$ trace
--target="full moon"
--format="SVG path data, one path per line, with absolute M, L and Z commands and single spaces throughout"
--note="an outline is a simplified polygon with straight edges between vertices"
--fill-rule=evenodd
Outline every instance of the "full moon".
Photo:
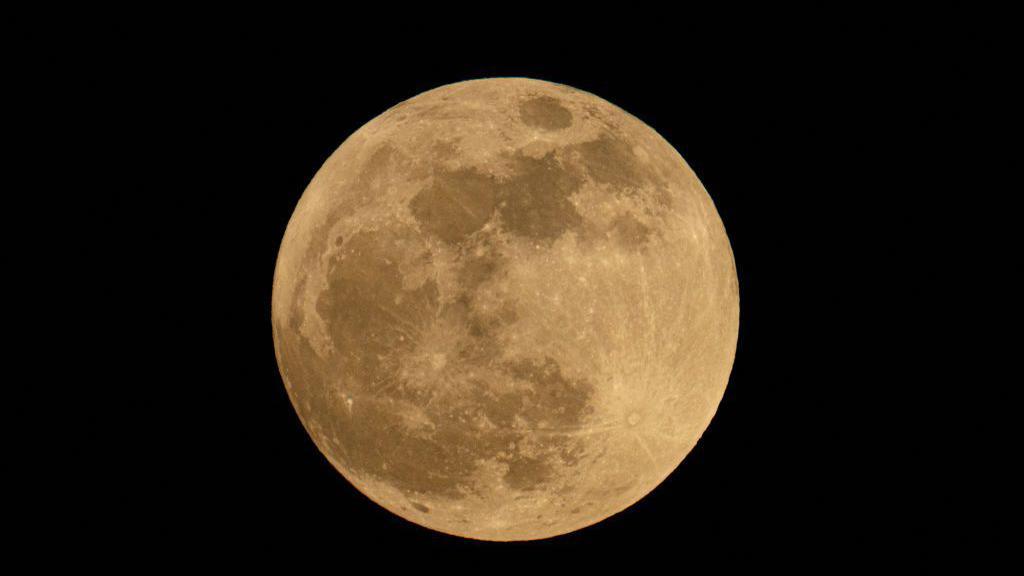
M 433 530 L 474 539 L 505 541 L 547 538 L 586 527 L 627 508 L 653 490 L 682 462 L 709 424 L 725 391 L 734 358 L 739 324 L 738 284 L 733 255 L 721 220 L 705 188 L 675 149 L 644 122 L 594 95 L 562 85 L 519 77 L 461 82 L 434 89 L 394 106 L 353 133 L 327 160 L 306 189 L 289 222 L 277 260 L 271 303 L 276 358 L 289 396 L 308 433 L 333 466 L 362 493 L 396 515 Z

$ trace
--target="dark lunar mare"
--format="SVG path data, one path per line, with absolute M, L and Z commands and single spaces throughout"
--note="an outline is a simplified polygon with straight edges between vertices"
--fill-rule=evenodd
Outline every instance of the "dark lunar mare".
M 505 464 L 504 481 L 514 490 L 535 490 L 551 478 L 554 467 L 575 465 L 580 453 L 580 444 L 564 434 L 550 434 L 537 441 L 525 432 L 546 426 L 556 430 L 574 430 L 583 425 L 592 391 L 591 383 L 567 378 L 554 360 L 548 357 L 502 362 L 494 333 L 517 319 L 511 302 L 492 314 L 475 313 L 473 303 L 475 289 L 502 273 L 501 261 L 492 246 L 479 256 L 466 249 L 459 265 L 462 291 L 451 304 L 440 305 L 437 286 L 431 279 L 411 291 L 402 287 L 403 277 L 394 258 L 403 251 L 423 249 L 415 240 L 416 231 L 396 225 L 371 232 L 360 232 L 340 246 L 329 266 L 328 287 L 318 297 L 317 312 L 326 323 L 333 346 L 330 369 L 291 375 L 300 406 L 310 402 L 315 408 L 299 410 L 331 440 L 326 449 L 352 471 L 379 479 L 404 491 L 409 496 L 460 498 L 474 491 L 474 475 L 481 460 Z M 453 365 L 426 386 L 407 386 L 398 372 L 403 358 L 427 343 L 433 323 L 469 327 L 451 353 Z M 287 366 L 321 366 L 310 348 L 301 344 L 284 346 L 282 353 Z M 421 410 L 427 421 L 424 425 L 410 426 L 402 407 Z M 338 374 L 332 386 L 315 385 L 316 373 Z M 454 378 L 469 385 L 447 391 L 443 378 Z M 513 382 L 512 386 L 496 385 L 487 378 Z M 488 245 L 488 240 L 478 238 L 474 245 Z M 424 206 L 425 214 L 440 213 Z M 336 391 L 317 394 L 313 390 Z

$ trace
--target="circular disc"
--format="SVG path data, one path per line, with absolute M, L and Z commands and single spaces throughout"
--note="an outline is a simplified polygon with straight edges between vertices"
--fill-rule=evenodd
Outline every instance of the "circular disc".
M 466 81 L 431 90 L 393 107 L 358 130 L 326 161 L 303 195 L 289 223 L 277 261 L 271 311 L 280 372 L 296 410 L 319 449 L 356 488 L 392 513 L 434 530 L 477 539 L 526 541 L 566 533 L 602 520 L 639 500 L 676 468 L 707 427 L 723 395 L 734 357 L 738 328 L 738 286 L 733 257 L 723 225 L 705 189 L 674 148 L 643 122 L 596 96 L 558 84 L 519 78 Z

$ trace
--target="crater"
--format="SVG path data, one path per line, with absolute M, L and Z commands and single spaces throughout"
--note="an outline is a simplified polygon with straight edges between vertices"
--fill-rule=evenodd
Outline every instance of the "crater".
M 571 112 L 560 104 L 558 99 L 548 96 L 538 96 L 522 101 L 519 106 L 519 113 L 521 121 L 526 125 L 546 130 L 559 130 L 567 128 L 572 125 L 573 119 Z

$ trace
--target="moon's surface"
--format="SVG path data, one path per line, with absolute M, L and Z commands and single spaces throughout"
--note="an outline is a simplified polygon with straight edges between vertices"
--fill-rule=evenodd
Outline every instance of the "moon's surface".
M 287 391 L 307 431 L 332 464 L 361 492 L 400 517 L 438 531 L 478 539 L 507 541 L 545 538 L 583 528 L 623 510 L 647 494 L 680 464 L 709 424 L 724 393 L 734 358 L 738 329 L 738 283 L 729 240 L 709 195 L 675 149 L 643 122 L 594 95 L 561 85 L 522 78 L 472 80 L 437 88 L 395 106 L 360 128 L 327 160 L 304 193 L 290 221 L 277 260 L 271 314 L 277 357 Z

